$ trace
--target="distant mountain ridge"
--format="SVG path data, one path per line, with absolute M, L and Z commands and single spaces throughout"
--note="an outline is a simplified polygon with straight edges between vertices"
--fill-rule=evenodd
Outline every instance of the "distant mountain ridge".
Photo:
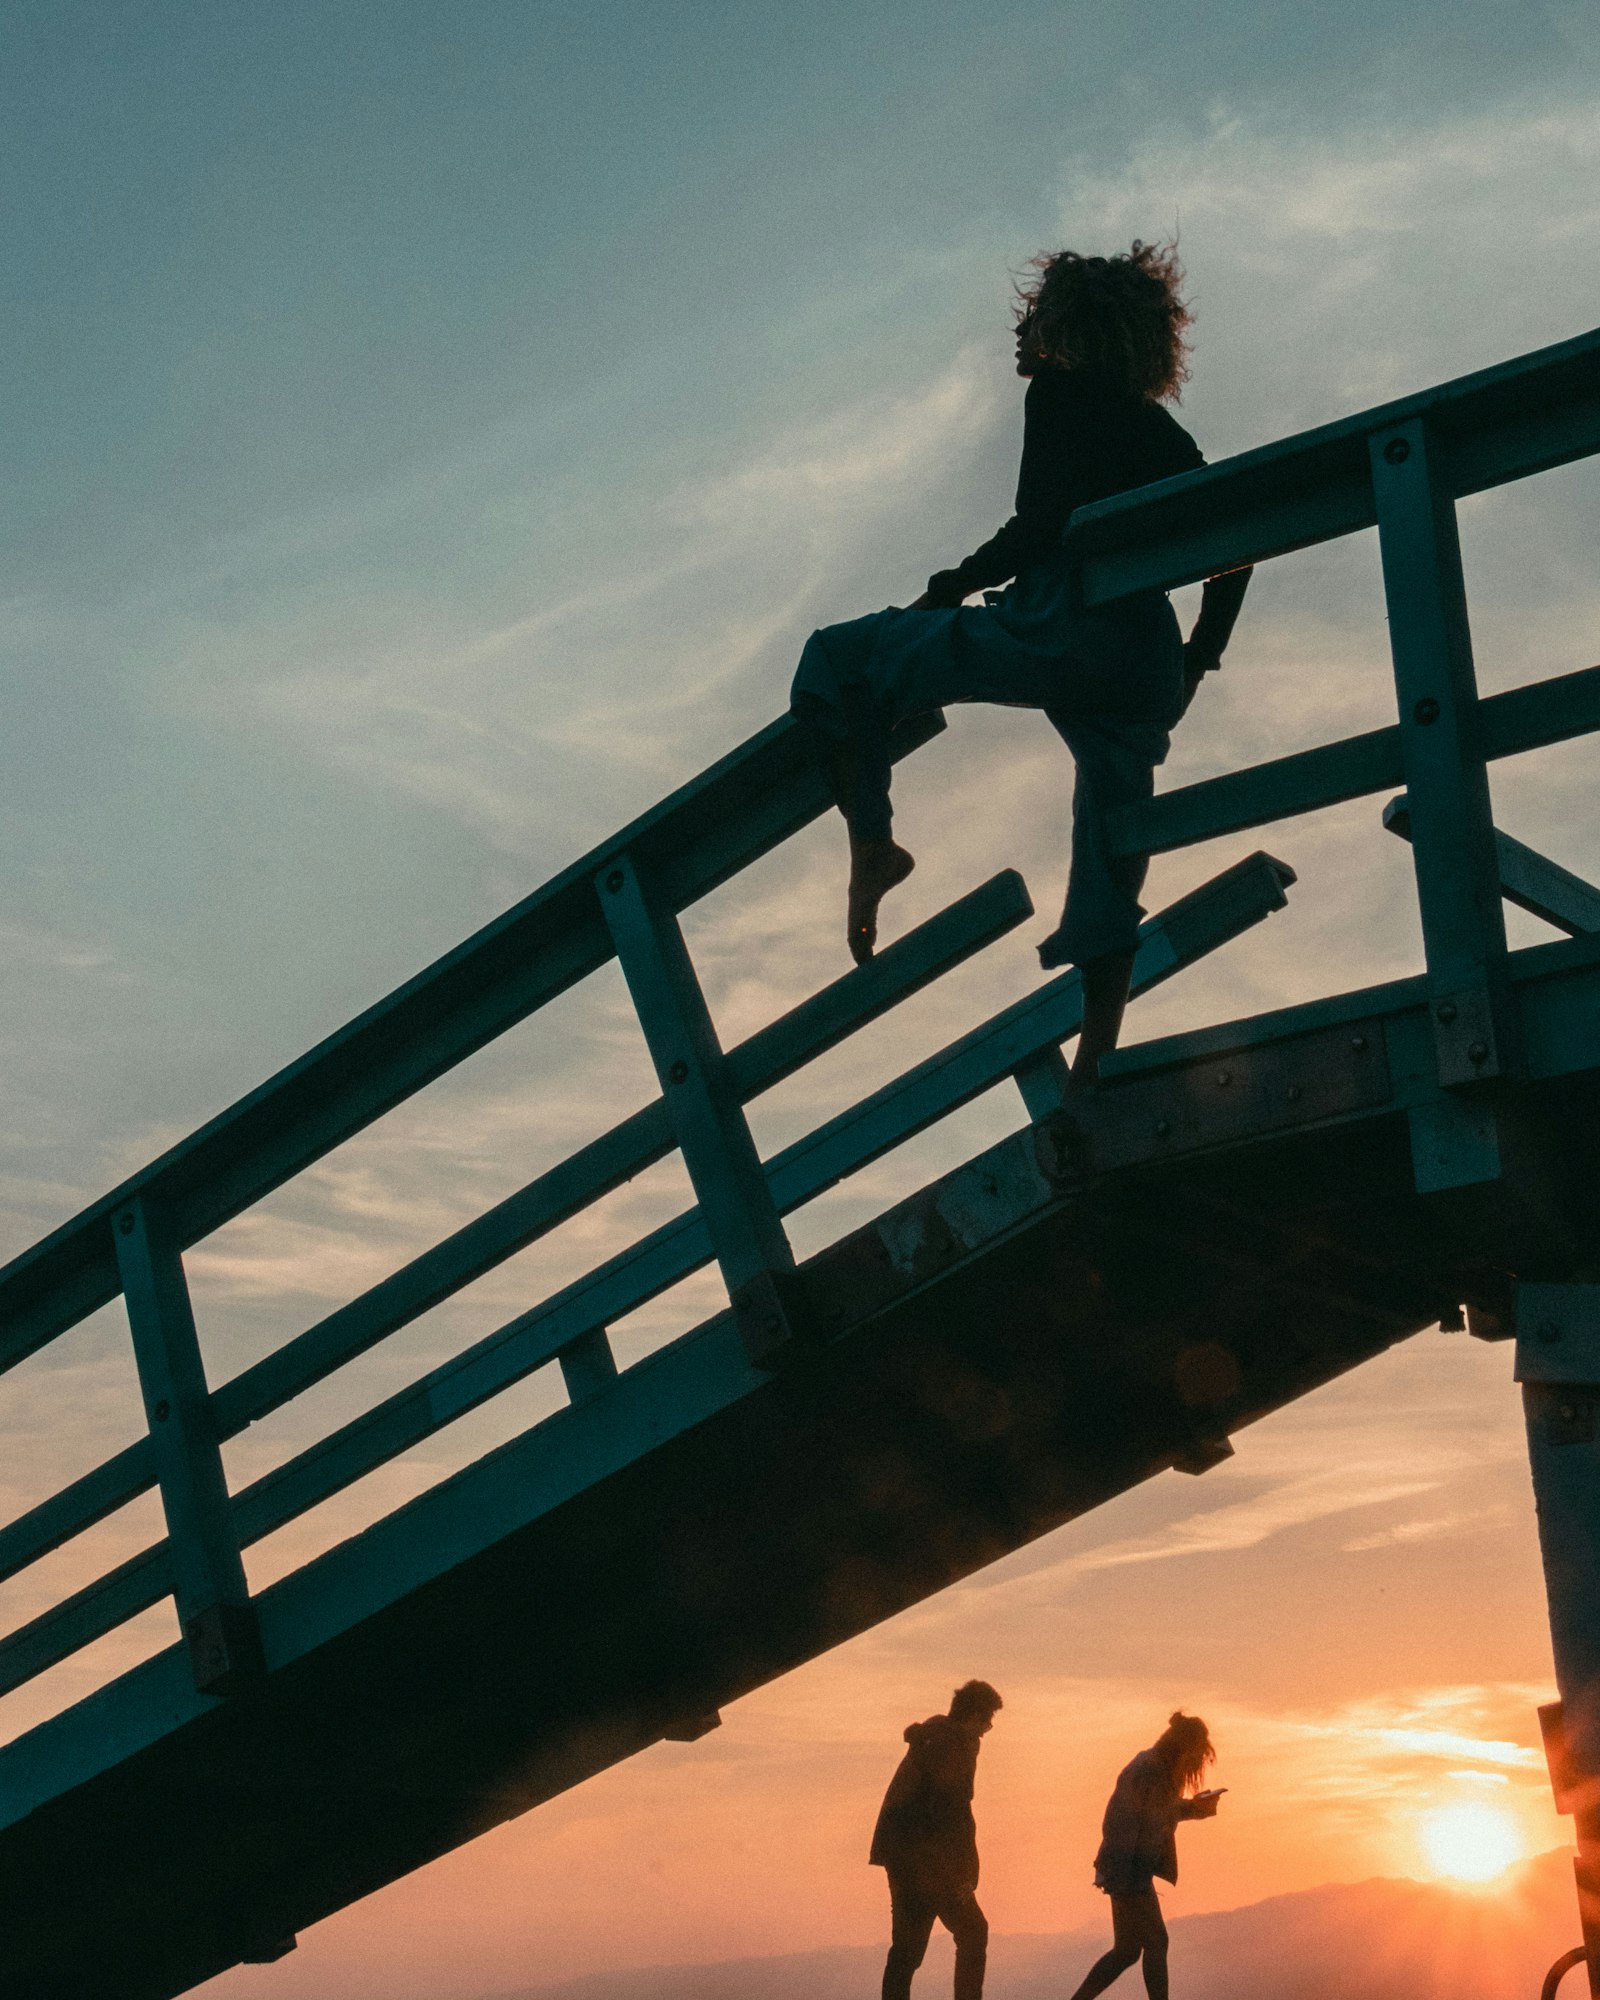
M 1523 1864 L 1486 1890 L 1382 1878 L 1303 1891 L 1222 1912 L 1176 1918 L 1171 1924 L 1173 1983 L 1178 2000 L 1537 2000 L 1541 1980 L 1555 1958 L 1579 1939 L 1569 1853 L 1557 1849 Z M 714 1963 L 628 1969 L 486 1996 L 483 2000 L 876 2000 L 884 1947 L 877 1945 Z M 986 2000 L 1064 2000 L 1109 1938 L 1108 1925 L 1063 1934 L 1000 1936 L 992 1940 Z M 917 2000 L 944 2000 L 950 1990 L 948 1941 L 940 1933 L 916 1984 Z M 1136 2000 L 1143 1987 L 1134 1971 L 1111 1992 Z M 1560 2000 L 1580 2000 L 1582 1973 L 1572 1973 Z

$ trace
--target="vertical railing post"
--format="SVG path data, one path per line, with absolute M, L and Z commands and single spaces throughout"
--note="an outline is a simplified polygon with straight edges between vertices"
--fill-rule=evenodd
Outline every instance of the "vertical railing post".
M 241 1560 L 180 1251 L 158 1211 L 136 1195 L 113 1217 L 114 1242 L 169 1541 L 176 1606 L 197 1688 L 204 1693 L 232 1693 L 261 1671 L 260 1642 Z
M 1579 1917 L 1587 1950 L 1590 1994 L 1600 1997 L 1600 1435 L 1600 1285 L 1525 1283 L 1516 1288 L 1516 1378 L 1521 1385 L 1559 1702 L 1539 1710 L 1557 1811 L 1574 1816 L 1577 1850 L 1575 1871 Z
M 1479 738 L 1478 701 L 1454 503 L 1434 460 L 1435 446 L 1422 419 L 1374 432 L 1369 443 L 1407 793 L 1410 799 L 1412 848 L 1440 1080 L 1447 1088 L 1499 1076 L 1515 1067 L 1515 1035 L 1500 880 L 1486 765 Z
M 755 1362 L 766 1362 L 804 1330 L 804 1313 L 791 1250 L 675 915 L 624 852 L 595 874 L 596 888 L 747 1352 Z

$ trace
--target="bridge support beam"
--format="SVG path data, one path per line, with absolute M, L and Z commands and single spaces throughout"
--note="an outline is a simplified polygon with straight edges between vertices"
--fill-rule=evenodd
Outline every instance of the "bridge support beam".
M 1526 1283 L 1518 1286 L 1516 1301 L 1516 1377 L 1522 1388 L 1559 1701 L 1539 1710 L 1557 1811 L 1573 1815 L 1578 1852 L 1575 1869 L 1579 1916 L 1588 1958 L 1590 1994 L 1600 1997 L 1600 1444 L 1596 1435 L 1600 1405 L 1600 1285 Z
M 630 855 L 620 854 L 596 873 L 596 887 L 690 1179 L 706 1223 L 746 1350 L 757 1364 L 771 1361 L 802 1330 L 803 1316 L 793 1255 L 676 916 L 642 877 Z
M 197 1689 L 210 1694 L 232 1693 L 261 1673 L 260 1639 L 245 1578 L 180 1251 L 157 1211 L 137 1195 L 115 1215 L 113 1237 L 170 1545 L 174 1598 Z

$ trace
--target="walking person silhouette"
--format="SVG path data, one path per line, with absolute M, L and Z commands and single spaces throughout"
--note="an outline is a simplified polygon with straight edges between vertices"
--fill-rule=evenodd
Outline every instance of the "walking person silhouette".
M 1136 242 L 1126 254 L 1086 257 L 1068 250 L 1034 259 L 1032 280 L 1017 288 L 1016 372 L 1027 380 L 1022 455 L 1014 516 L 961 564 L 933 575 L 916 603 L 823 628 L 808 639 L 792 686 L 791 708 L 818 738 L 851 843 L 846 942 L 858 964 L 873 954 L 881 899 L 911 873 L 914 857 L 891 837 L 889 740 L 895 726 L 912 715 L 964 701 L 1039 708 L 1066 742 L 1076 766 L 1069 881 L 1061 924 L 1038 948 L 1044 968 L 1079 965 L 1083 980 L 1083 1023 L 1072 1071 L 1077 1081 L 1094 1081 L 1100 1056 L 1115 1046 L 1128 993 L 1147 857 L 1114 853 L 1107 820 L 1116 808 L 1151 796 L 1153 775 L 1202 676 L 1220 664 L 1249 580 L 1248 568 L 1207 582 L 1196 627 L 1185 645 L 1164 592 L 1143 591 L 1090 611 L 1078 605 L 1061 540 L 1072 512 L 1090 501 L 1200 467 L 1203 454 L 1162 404 L 1176 397 L 1187 374 L 1188 309 L 1174 250 Z M 963 602 L 982 589 L 983 606 Z
M 1143 1978 L 1150 2000 L 1168 2000 L 1168 1936 L 1154 1885 L 1155 1877 L 1176 1884 L 1178 1871 L 1175 1830 L 1178 1821 L 1215 1817 L 1221 1792 L 1198 1790 L 1199 1781 L 1215 1753 L 1204 1721 L 1176 1711 L 1156 1743 L 1133 1758 L 1120 1773 L 1104 1816 L 1101 1843 L 1095 1859 L 1095 1882 L 1110 1898 L 1114 1945 L 1092 1967 L 1071 2000 L 1093 2000 L 1142 1957 Z
M 892 1939 L 883 1975 L 881 2000 L 909 2000 L 914 1974 L 923 1962 L 935 1919 L 951 1933 L 955 1943 L 954 2000 L 982 2000 L 989 1925 L 976 1899 L 979 1868 L 972 1800 L 979 1747 L 1003 1701 L 988 1683 L 973 1679 L 955 1690 L 947 1713 L 909 1724 L 903 1735 L 908 1747 L 889 1785 L 875 1826 L 869 1860 L 887 1871 L 891 1903 Z

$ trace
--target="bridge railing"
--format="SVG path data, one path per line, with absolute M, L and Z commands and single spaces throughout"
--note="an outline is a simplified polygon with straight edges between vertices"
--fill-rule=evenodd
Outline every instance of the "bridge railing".
M 553 1358 L 574 1398 L 598 1392 L 615 1372 L 607 1325 L 714 1258 L 753 1359 L 772 1364 L 812 1334 L 781 1215 L 1008 1076 L 1035 1117 L 1062 1102 L 1062 1043 L 1079 1025 L 1078 978 L 1067 973 L 765 1164 L 756 1156 L 744 1104 L 1022 919 L 1030 906 L 1019 878 L 1002 874 L 740 1045 L 720 1049 L 676 916 L 817 816 L 826 806 L 824 783 L 796 729 L 780 721 L 0 1271 L 0 1369 L 13 1366 L 120 1294 L 125 1302 L 147 1421 L 145 1436 L 0 1531 L 0 1578 L 12 1575 L 153 1486 L 160 1488 L 168 1537 L 0 1642 L 0 1692 L 16 1686 L 170 1593 L 201 1685 L 218 1693 L 248 1682 L 261 1665 L 240 1550 Z M 1087 603 L 1179 583 L 1378 525 L 1400 713 L 1396 725 L 1159 796 L 1118 830 L 1125 851 L 1160 851 L 1404 783 L 1437 1032 L 1444 1134 L 1459 1087 L 1515 1071 L 1516 1057 L 1486 760 L 1600 727 L 1600 668 L 1478 702 L 1454 521 L 1454 499 L 1600 450 L 1600 332 L 1080 513 L 1070 531 Z M 661 1098 L 216 1390 L 206 1383 L 184 1276 L 182 1252 L 615 956 L 620 961 L 660 1085 Z M 222 1476 L 221 1445 L 675 1148 L 697 1196 L 693 1209 L 234 1496 Z M 1257 855 L 1144 926 L 1135 985 L 1158 980 L 1281 905 L 1288 870 Z M 1483 1172 L 1481 1117 L 1457 1146 L 1429 1153 L 1460 1180 Z M 943 726 L 936 716 L 901 736 L 903 755 Z

